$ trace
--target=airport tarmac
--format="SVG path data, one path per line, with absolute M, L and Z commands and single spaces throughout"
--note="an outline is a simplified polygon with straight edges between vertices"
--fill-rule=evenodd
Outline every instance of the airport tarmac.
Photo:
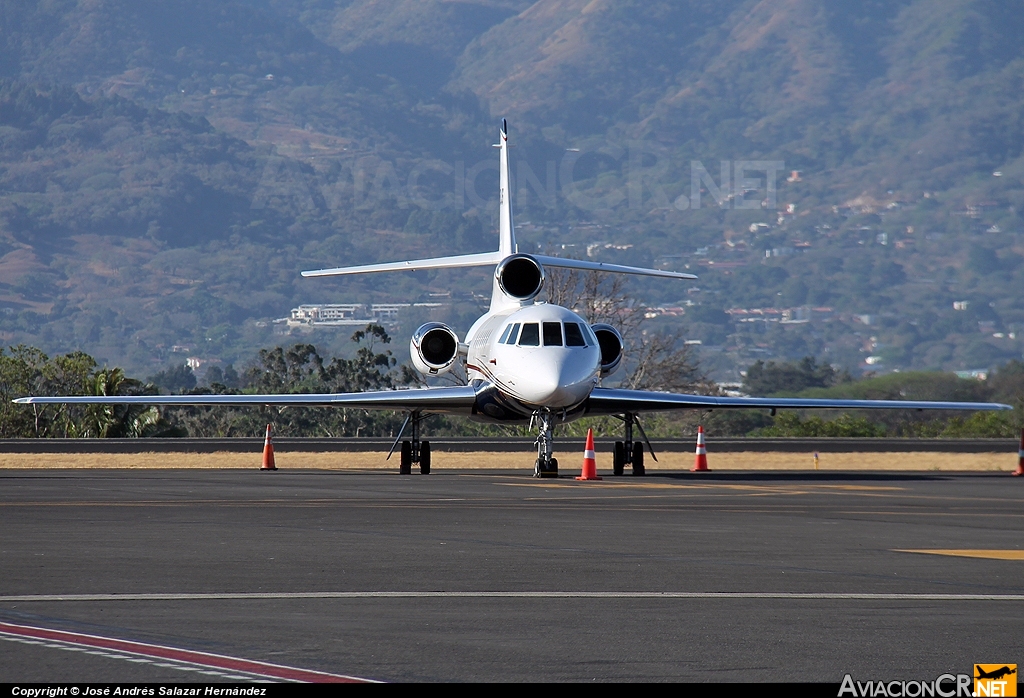
M 304 678 L 301 671 L 386 681 L 840 681 L 847 672 L 858 680 L 932 680 L 942 673 L 970 673 L 973 663 L 1024 663 L 1019 632 L 1024 617 L 1024 480 L 1003 473 L 669 472 L 577 483 L 567 472 L 559 480 L 535 481 L 528 471 L 436 470 L 430 477 L 377 471 L 101 470 L 0 470 L 0 681 L 176 681 Z

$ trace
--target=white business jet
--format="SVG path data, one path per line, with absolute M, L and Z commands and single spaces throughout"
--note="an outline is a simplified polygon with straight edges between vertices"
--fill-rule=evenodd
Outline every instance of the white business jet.
M 441 375 L 463 361 L 470 384 L 463 386 L 329 394 L 36 397 L 18 398 L 17 403 L 325 406 L 402 411 L 408 415 L 394 446 L 409 428 L 410 438 L 401 442 L 400 473 L 409 473 L 415 463 L 423 474 L 430 472 L 430 443 L 420 438 L 420 422 L 429 414 L 461 415 L 488 423 L 529 423 L 538 427 L 536 477 L 557 477 L 558 463 L 552 456 L 554 426 L 590 415 L 614 415 L 624 422 L 624 439 L 615 443 L 612 472 L 620 476 L 628 463 L 634 474 L 644 474 L 644 444 L 633 439 L 634 424 L 651 447 L 636 417 L 639 413 L 684 409 L 761 408 L 773 411 L 780 408 L 851 408 L 967 410 L 1010 410 L 1011 406 L 992 403 L 935 402 L 703 396 L 599 387 L 601 378 L 614 372 L 623 361 L 624 339 L 614 327 L 603 324 L 592 325 L 570 309 L 535 300 L 543 287 L 546 267 L 695 280 L 692 274 L 519 253 L 515 238 L 511 205 L 507 124 L 503 121 L 500 135 L 500 194 L 499 249 L 494 252 L 301 272 L 306 278 L 480 266 L 495 267 L 490 310 L 472 325 L 462 342 L 452 327 L 434 322 L 421 326 L 412 337 L 410 349 L 413 365 L 426 376 Z

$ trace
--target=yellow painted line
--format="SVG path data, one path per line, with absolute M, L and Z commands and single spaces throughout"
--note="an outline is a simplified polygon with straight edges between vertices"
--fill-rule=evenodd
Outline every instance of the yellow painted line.
M 818 489 L 823 489 L 847 491 L 902 491 L 906 488 L 894 486 L 875 486 L 853 485 L 807 485 L 807 487 Z
M 563 482 L 553 480 L 548 482 L 501 482 L 495 483 L 502 486 L 517 487 L 550 488 L 614 489 L 665 490 L 727 490 L 766 495 L 801 495 L 820 491 L 841 493 L 871 494 L 905 490 L 901 487 L 881 486 L 795 484 L 759 485 L 749 485 L 718 483 L 622 483 L 606 482 L 581 484 L 567 480 Z
M 672 490 L 700 490 L 719 489 L 773 493 L 797 491 L 801 492 L 805 488 L 792 486 L 750 485 L 710 484 L 695 484 L 687 483 L 681 484 L 659 483 L 628 483 L 624 484 L 610 483 L 593 483 L 579 484 L 567 480 L 563 482 L 553 481 L 549 483 L 532 482 L 496 483 L 503 486 L 545 488 L 555 487 L 589 489 L 630 489 L 653 490 L 665 489 Z
M 895 552 L 901 552 L 950 556 L 975 558 L 1005 560 L 1024 560 L 1024 550 L 1002 550 L 980 549 L 896 549 Z

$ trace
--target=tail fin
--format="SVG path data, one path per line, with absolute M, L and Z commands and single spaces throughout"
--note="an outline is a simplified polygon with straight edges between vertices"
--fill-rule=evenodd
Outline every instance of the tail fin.
M 517 245 L 515 240 L 511 204 L 510 180 L 508 156 L 508 134 L 507 121 L 503 119 L 499 137 L 499 143 L 494 146 L 500 149 L 500 179 L 499 250 L 494 252 L 414 260 L 398 262 L 341 267 L 300 272 L 303 277 L 320 277 L 404 270 L 409 271 L 433 269 L 496 265 L 509 256 L 517 252 Z M 492 310 L 495 303 L 503 303 L 507 301 L 495 281 Z
M 508 153 L 508 136 L 507 121 L 503 119 L 500 134 L 500 141 L 497 145 L 500 149 L 500 174 L 499 191 L 500 199 L 499 222 L 499 252 L 503 258 L 518 252 L 514 231 L 512 210 L 511 205 L 510 177 Z
M 503 119 L 499 134 L 500 142 L 494 146 L 500 149 L 500 171 L 499 250 L 493 252 L 385 263 L 343 267 L 302 272 L 303 277 L 321 277 L 403 270 L 412 271 L 418 270 L 497 265 L 510 256 L 519 253 L 515 238 L 511 200 L 511 188 L 508 152 L 508 133 L 507 122 Z M 536 263 L 549 266 L 583 270 L 633 274 L 666 278 L 693 279 L 698 278 L 691 274 L 545 256 L 533 254 L 529 255 Z M 493 281 L 491 310 L 520 305 L 520 301 L 504 294 L 496 275 Z

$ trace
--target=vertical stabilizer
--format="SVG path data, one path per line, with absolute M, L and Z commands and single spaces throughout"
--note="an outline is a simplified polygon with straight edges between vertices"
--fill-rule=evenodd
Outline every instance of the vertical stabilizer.
M 499 133 L 499 143 L 495 145 L 500 149 L 499 180 L 499 249 L 498 256 L 503 259 L 518 252 L 517 245 L 515 240 L 511 200 L 511 187 L 508 152 L 508 134 L 507 121 L 503 118 L 501 129 Z M 492 281 L 492 297 L 490 307 L 492 312 L 508 308 L 517 307 L 520 302 L 507 296 L 502 290 L 496 276 Z
M 503 119 L 500 134 L 500 200 L 499 223 L 499 250 L 503 258 L 518 251 L 515 239 L 511 204 L 510 177 L 508 153 L 508 136 L 507 121 Z

